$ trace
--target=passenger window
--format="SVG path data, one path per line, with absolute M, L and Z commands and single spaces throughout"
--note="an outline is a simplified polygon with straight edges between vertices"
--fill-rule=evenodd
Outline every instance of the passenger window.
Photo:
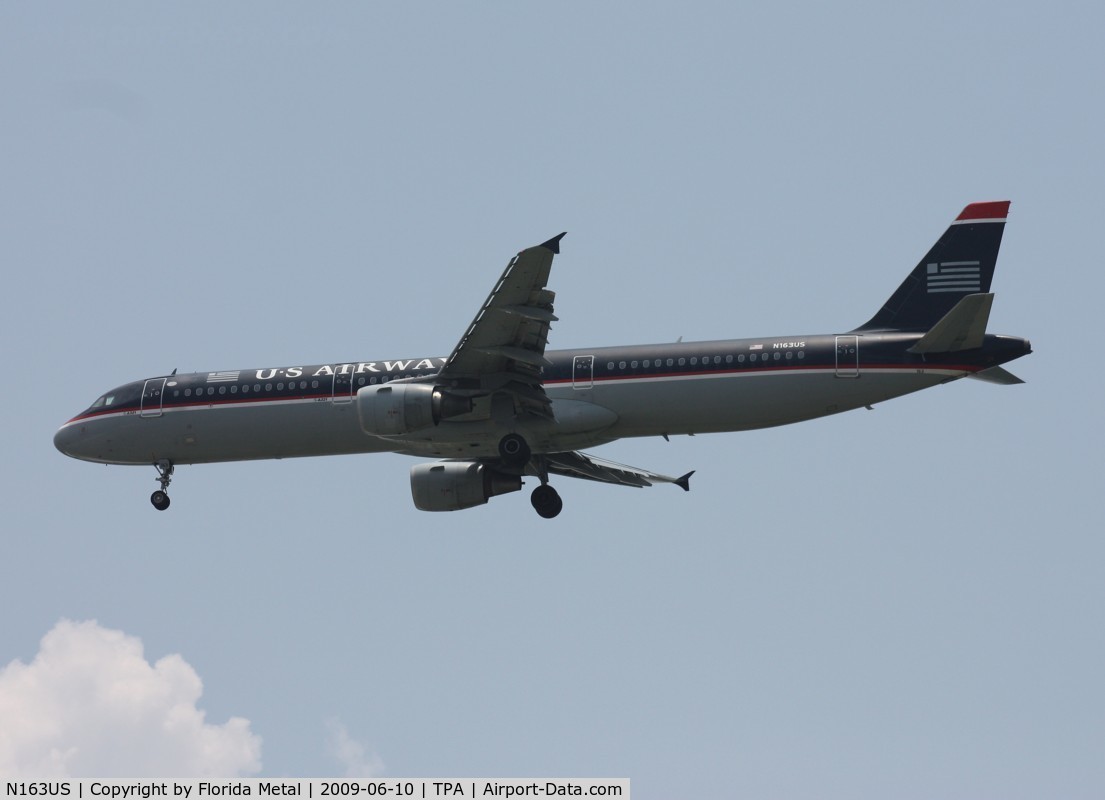
M 626 367 L 626 362 L 624 361 L 620 361 L 618 366 L 620 370 L 624 370 Z
M 684 366 L 686 362 L 686 358 L 679 358 L 678 361 L 678 365 L 680 366 Z
M 792 360 L 794 355 L 793 351 L 788 351 L 787 350 L 786 355 L 787 360 Z
M 798 354 L 798 358 L 800 359 L 804 359 L 805 355 L 804 351 L 799 351 Z
M 608 362 L 607 367 L 607 369 L 612 371 L 614 368 L 614 362 L 610 361 L 612 362 Z
M 261 390 L 261 386 L 258 382 L 257 384 L 254 384 L 253 389 L 254 392 L 257 392 Z M 271 389 L 271 384 L 270 387 Z
M 674 361 L 672 358 L 668 358 L 666 362 L 667 367 L 671 367 L 674 365 Z
M 226 391 L 226 386 L 220 386 L 219 389 L 219 394 L 221 395 L 225 395 Z
M 265 386 L 265 391 L 267 391 L 267 392 L 272 390 L 272 384 L 270 383 L 266 383 Z
M 733 358 L 732 354 L 728 354 L 725 358 L 726 363 L 729 364 L 733 363 Z
M 635 360 L 631 362 L 631 367 L 635 370 L 638 366 L 638 361 Z
M 317 380 L 312 380 L 311 384 L 312 388 L 318 388 L 319 384 Z
M 236 394 L 238 391 L 238 386 L 236 385 L 232 385 L 234 386 L 231 386 L 230 390 L 232 394 Z
M 184 392 L 185 397 L 187 397 L 191 396 L 191 390 L 190 388 L 186 388 Z
M 745 360 L 745 355 L 743 354 L 739 354 L 738 357 L 738 362 L 742 364 Z
M 774 360 L 778 361 L 779 360 L 781 359 L 781 353 L 777 351 L 774 354 Z

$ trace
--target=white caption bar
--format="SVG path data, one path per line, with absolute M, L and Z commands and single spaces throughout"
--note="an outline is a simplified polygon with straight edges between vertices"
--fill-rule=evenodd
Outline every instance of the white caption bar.
M 3 781 L 4 798 L 66 798 L 70 800 L 86 800 L 105 798 L 109 800 L 148 800 L 152 798 L 174 798 L 178 800 L 209 800 L 215 798 L 262 797 L 293 797 L 344 800 L 351 798 L 497 798 L 501 800 L 517 798 L 572 797 L 630 798 L 630 779 L 504 778 L 459 778 L 455 779 L 244 779 L 225 781 L 182 781 L 160 780 L 123 781 Z

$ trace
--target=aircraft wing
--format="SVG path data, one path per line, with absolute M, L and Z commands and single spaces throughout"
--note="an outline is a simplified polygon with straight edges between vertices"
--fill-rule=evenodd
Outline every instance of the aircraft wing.
M 546 288 L 554 254 L 558 253 L 563 233 L 539 245 L 522 250 L 508 265 L 485 302 L 434 380 L 448 383 L 456 389 L 477 391 L 482 393 L 505 391 L 513 395 L 518 409 L 552 418 L 551 404 L 542 387 L 541 369 L 549 363 L 544 355 L 551 323 L 558 319 L 553 313 L 554 293 Z
M 685 491 L 689 491 L 689 479 L 693 475 L 693 471 L 678 478 L 671 477 L 600 459 L 578 452 L 549 453 L 544 458 L 548 472 L 560 475 L 625 486 L 644 487 L 660 483 L 671 483 L 679 486 Z

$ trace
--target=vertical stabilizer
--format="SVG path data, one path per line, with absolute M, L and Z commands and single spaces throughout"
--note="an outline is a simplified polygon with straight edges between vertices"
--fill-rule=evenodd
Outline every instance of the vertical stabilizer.
M 891 330 L 928 331 L 957 305 L 967 295 L 989 293 L 1010 201 L 971 203 L 965 208 L 874 317 L 856 330 L 861 331 Z

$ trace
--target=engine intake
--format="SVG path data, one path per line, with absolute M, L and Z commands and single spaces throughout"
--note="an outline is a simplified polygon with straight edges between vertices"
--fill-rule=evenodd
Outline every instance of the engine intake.
M 357 407 L 362 429 L 369 434 L 383 436 L 406 434 L 437 425 L 443 420 L 470 412 L 474 406 L 471 398 L 450 393 L 440 388 L 424 384 L 386 384 L 361 388 L 357 393 Z
M 522 486 L 521 476 L 498 472 L 478 462 L 438 462 L 413 466 L 410 473 L 412 497 L 416 508 L 425 511 L 455 511 L 486 504 L 490 497 L 520 490 Z

